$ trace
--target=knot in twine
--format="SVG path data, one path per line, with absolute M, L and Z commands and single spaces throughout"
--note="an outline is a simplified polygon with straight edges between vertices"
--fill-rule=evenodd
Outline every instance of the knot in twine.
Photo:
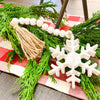
M 22 29 L 19 25 L 18 27 L 18 23 L 17 25 L 14 21 L 11 21 L 10 25 L 13 27 L 16 32 L 17 35 L 20 41 L 21 45 L 21 47 L 27 59 L 28 60 L 32 59 L 33 60 L 34 59 L 42 53 L 44 48 L 45 48 L 45 42 L 40 40 L 41 39 L 39 39 L 33 34 L 26 29 L 22 27 Z

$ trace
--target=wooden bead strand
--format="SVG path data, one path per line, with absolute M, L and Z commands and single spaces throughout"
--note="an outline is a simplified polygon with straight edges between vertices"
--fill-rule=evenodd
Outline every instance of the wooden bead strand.
M 70 30 L 66 31 L 53 28 L 55 27 L 49 26 L 47 26 L 49 25 L 45 23 L 48 21 L 44 20 L 44 18 L 42 17 L 37 20 L 34 18 L 31 19 L 27 18 L 22 18 L 22 17 L 18 19 L 17 18 L 13 18 L 12 22 L 13 20 L 16 24 L 20 23 L 18 24 L 25 25 L 32 25 L 32 26 L 36 25 L 42 29 L 42 30 L 46 31 L 50 34 L 53 34 L 57 36 L 59 35 L 60 37 L 64 37 L 71 38 L 73 34 L 72 33 Z
M 31 18 L 22 18 L 22 17 L 18 19 L 17 18 L 13 18 L 10 24 L 16 31 L 16 33 L 20 41 L 22 49 L 24 53 L 28 60 L 30 59 L 34 59 L 41 54 L 43 50 L 45 47 L 45 42 L 44 42 L 39 39 L 33 34 L 26 29 L 22 27 L 22 29 L 19 25 L 18 27 L 18 24 L 25 25 L 32 25 L 32 26 L 36 25 L 42 29 L 46 31 L 50 34 L 53 34 L 57 36 L 59 35 L 60 37 L 64 37 L 71 38 L 73 36 L 72 32 L 68 30 L 68 31 L 61 30 L 61 31 L 58 29 L 53 29 L 55 28 L 47 25 L 49 24 L 46 24 L 46 22 L 43 17 L 42 17 L 37 20 L 34 18 L 29 19 Z
M 28 26 L 29 22 L 29 19 L 26 19 L 26 22 L 22 21 L 25 20 L 21 18 L 21 20 L 13 19 L 10 24 L 12 27 L 13 25 L 14 30 L 15 30 L 18 37 L 20 41 L 22 49 L 27 59 L 28 60 L 32 59 L 32 60 L 36 58 L 36 57 L 40 55 L 45 47 L 45 42 L 40 40 L 41 39 L 39 39 L 33 34 L 26 29 L 22 27 L 22 29 L 19 25 L 18 27 L 18 22 L 19 20 L 21 24 L 27 24 Z

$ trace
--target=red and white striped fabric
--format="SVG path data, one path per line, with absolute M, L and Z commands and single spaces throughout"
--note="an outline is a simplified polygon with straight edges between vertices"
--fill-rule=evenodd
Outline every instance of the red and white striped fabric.
M 87 100 L 87 98 L 84 92 L 79 86 L 80 85 L 76 84 L 76 88 L 74 89 L 72 89 L 71 84 L 67 82 L 66 82 L 65 78 L 66 80 L 66 75 L 61 75 L 61 77 L 56 77 L 54 74 L 55 80 L 56 78 L 57 83 L 53 83 L 49 77 L 47 76 L 49 75 L 44 75 L 46 76 L 41 76 L 38 83 L 52 88 L 64 93 L 65 93 L 78 98 L 80 99 Z M 12 49 L 10 45 L 10 42 L 6 41 L 3 41 L 1 37 L 0 40 L 0 70 L 8 73 L 13 73 L 14 74 L 20 77 L 22 74 L 23 76 L 23 72 L 26 66 L 25 64 L 27 63 L 26 57 L 25 60 L 20 63 L 19 61 L 18 63 L 18 58 L 17 55 L 13 61 L 15 64 L 10 64 L 10 72 L 8 70 L 7 66 L 7 62 L 4 61 L 6 57 L 6 56 L 11 49 Z M 69 22 L 67 23 L 69 23 L 68 26 L 63 27 L 65 28 L 61 28 L 59 29 L 67 30 L 74 25 L 78 24 L 84 21 L 84 18 L 82 17 L 73 16 L 69 16 L 68 19 Z M 41 58 L 37 58 L 37 61 L 41 60 L 39 59 Z M 51 63 L 56 63 L 53 61 L 51 61 Z
M 1 3 L 0 6 L 0 8 L 3 8 L 4 7 Z

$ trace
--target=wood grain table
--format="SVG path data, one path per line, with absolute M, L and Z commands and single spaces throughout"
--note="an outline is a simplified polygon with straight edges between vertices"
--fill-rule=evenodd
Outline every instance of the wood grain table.
M 18 86 L 18 84 L 14 84 L 14 83 L 18 77 L 13 75 L 1 72 L 0 73 L 0 100 L 17 100 L 18 98 L 18 94 L 21 90 L 22 89 L 17 89 L 13 91 L 9 91 L 12 89 L 17 86 Z M 73 97 L 57 91 L 48 87 L 41 85 L 37 84 L 37 86 L 36 86 L 34 94 L 35 100 L 80 100 L 78 99 Z

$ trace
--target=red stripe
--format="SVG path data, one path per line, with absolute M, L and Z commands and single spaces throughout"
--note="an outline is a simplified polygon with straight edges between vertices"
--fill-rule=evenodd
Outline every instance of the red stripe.
M 72 89 L 72 87 L 70 87 L 69 92 L 69 94 L 75 97 L 77 97 L 84 100 L 88 100 L 87 97 L 84 92 L 79 86 L 75 86 L 75 89 Z
M 5 6 L 1 5 L 0 4 L 0 8 L 3 8 Z
M 80 22 L 80 18 L 82 17 L 76 16 L 69 16 L 67 20 L 70 21 L 75 21 Z
M 41 76 L 38 82 L 40 84 L 45 85 L 49 77 L 46 75 L 42 76 Z
M 9 50 L 5 48 L 0 47 L 0 59 L 1 61 L 3 57 L 7 55 L 4 54 L 6 54 L 11 50 Z
M 7 65 L 8 63 L 1 61 L 0 62 L 0 70 L 4 72 L 8 72 L 8 69 Z M 11 66 L 10 64 L 9 68 Z
M 70 29 L 72 27 L 68 26 L 63 27 L 65 28 L 59 28 L 59 30 L 65 30 L 65 31 Z

